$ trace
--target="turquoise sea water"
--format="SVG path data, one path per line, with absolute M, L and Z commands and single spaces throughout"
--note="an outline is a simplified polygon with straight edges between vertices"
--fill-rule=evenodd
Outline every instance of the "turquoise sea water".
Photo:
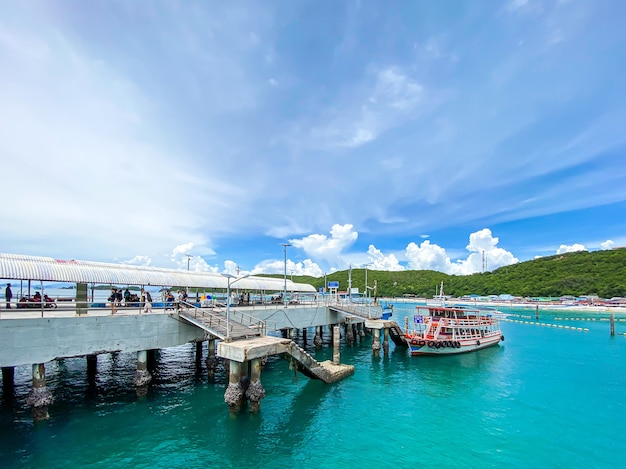
M 626 450 L 626 336 L 609 336 L 609 322 L 556 321 L 564 312 L 540 313 L 543 322 L 590 328 L 588 332 L 503 321 L 505 340 L 501 345 L 469 354 L 444 357 L 408 357 L 405 349 L 391 347 L 389 357 L 372 357 L 370 336 L 350 347 L 342 342 L 342 362 L 356 365 L 355 375 L 330 386 L 291 372 L 287 361 L 272 358 L 261 374 L 266 393 L 259 415 L 244 412 L 232 417 L 223 401 L 226 379 L 222 371 L 211 381 L 195 364 L 195 349 L 190 345 L 161 351 L 147 397 L 137 397 L 133 383 L 135 354 L 100 355 L 94 383 L 88 384 L 85 358 L 67 359 L 46 364 L 48 386 L 56 398 L 47 421 L 34 423 L 25 399 L 30 389 L 30 367 L 16 367 L 15 399 L 2 395 L 0 414 L 0 460 L 3 468 L 120 467 L 144 468 L 233 467 L 255 468 L 338 467 L 392 468 L 409 464 L 431 467 L 619 467 Z M 332 349 L 328 344 L 315 352 L 310 331 L 308 349 L 319 360 L 332 359 Z M 402 325 L 404 315 L 413 314 L 412 304 L 397 304 L 393 317 Z M 626 323 L 616 323 L 617 332 L 626 332 Z M 531 316 L 535 311 L 516 311 Z

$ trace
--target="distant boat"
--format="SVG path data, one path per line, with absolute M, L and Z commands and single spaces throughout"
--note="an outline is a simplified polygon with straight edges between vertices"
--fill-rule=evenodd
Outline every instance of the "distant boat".
M 438 292 L 434 295 L 432 299 L 430 299 L 426 300 L 426 305 L 429 306 L 446 306 L 446 297 L 444 293 L 444 282 L 442 281 Z
M 500 327 L 498 317 L 492 312 L 482 310 L 440 306 L 436 307 L 426 307 L 418 306 L 414 319 L 413 330 L 409 331 L 407 319 L 405 330 L 405 340 L 409 348 L 411 355 L 444 355 L 470 352 L 495 345 L 504 339 Z

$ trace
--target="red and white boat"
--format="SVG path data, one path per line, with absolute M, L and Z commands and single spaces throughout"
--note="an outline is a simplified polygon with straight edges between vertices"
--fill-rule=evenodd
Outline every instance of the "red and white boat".
M 405 340 L 409 348 L 411 355 L 439 355 L 465 353 L 485 348 L 497 344 L 504 339 L 500 327 L 496 311 L 472 309 L 468 309 L 460 307 L 430 306 L 418 306 L 413 319 L 413 330 L 409 330 L 408 324 L 409 318 L 405 321 Z

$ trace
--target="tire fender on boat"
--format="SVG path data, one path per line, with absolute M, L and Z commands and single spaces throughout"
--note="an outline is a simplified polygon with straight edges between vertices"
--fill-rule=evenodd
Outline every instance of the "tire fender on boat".
M 503 341 L 505 340 L 504 335 L 501 335 L 500 340 Z
M 476 343 L 476 345 L 481 345 L 481 344 L 480 340 L 477 340 Z
M 418 343 L 419 342 L 415 339 L 411 339 L 410 343 L 412 344 L 410 345 L 417 345 Z
M 438 349 L 442 347 L 440 346 L 442 346 L 440 341 L 438 341 L 435 343 L 435 347 Z
M 430 348 L 434 348 L 435 346 L 435 342 L 433 341 L 429 341 L 428 343 L 428 347 Z
M 425 340 L 421 340 L 418 342 L 418 346 L 421 347 L 425 346 L 426 345 L 426 341 Z

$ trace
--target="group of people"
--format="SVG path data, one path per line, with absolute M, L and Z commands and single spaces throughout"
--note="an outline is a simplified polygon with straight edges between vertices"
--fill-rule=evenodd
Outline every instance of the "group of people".
M 141 312 L 147 313 L 152 312 L 152 298 L 150 292 L 142 288 L 140 296 L 133 294 L 127 287 L 123 294 L 121 289 L 111 288 L 111 294 L 108 299 L 111 305 L 112 310 L 112 314 L 115 314 L 118 306 L 129 306 L 135 304 L 142 307 Z

